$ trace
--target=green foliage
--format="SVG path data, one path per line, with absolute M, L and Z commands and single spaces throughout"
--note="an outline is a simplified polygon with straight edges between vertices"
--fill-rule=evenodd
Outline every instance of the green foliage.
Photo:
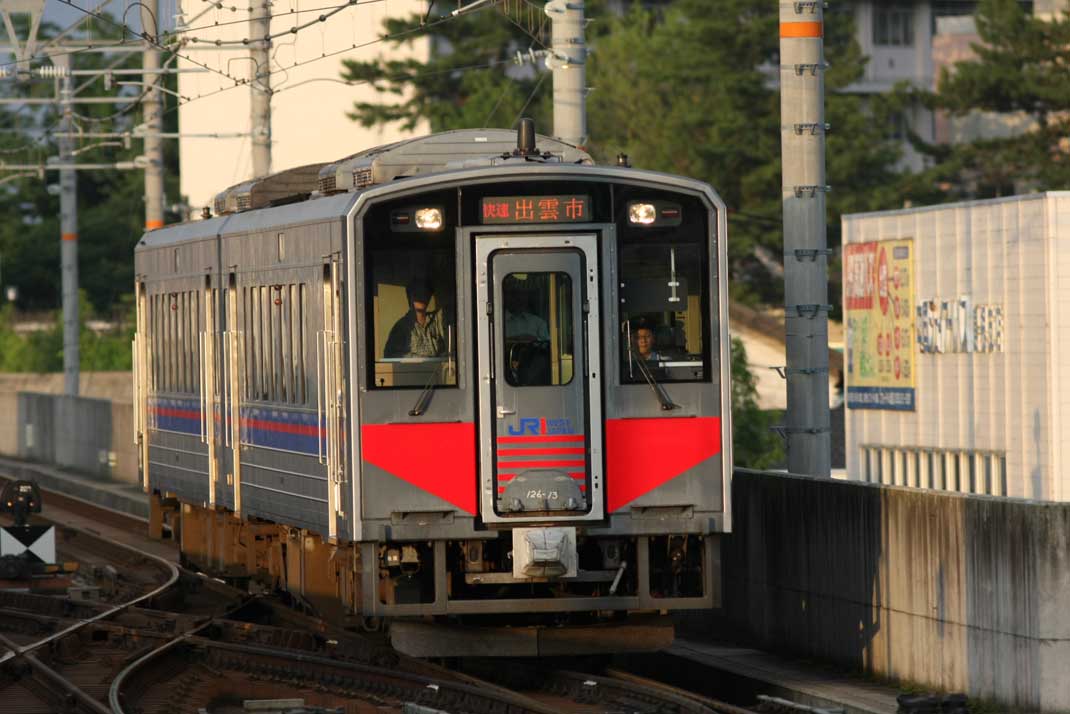
M 785 457 L 783 442 L 771 429 L 779 417 L 779 412 L 763 411 L 758 407 L 756 381 L 749 369 L 744 344 L 737 338 L 733 338 L 731 346 L 732 398 L 733 455 L 735 466 L 757 469 L 784 467 Z
M 80 284 L 97 310 L 107 310 L 133 288 L 133 248 L 144 232 L 144 178 L 141 170 L 78 171 L 79 243 Z M 48 193 L 47 185 L 59 183 L 57 173 L 49 170 L 43 178 L 35 174 L 0 184 L 0 258 L 2 262 L 2 286 L 16 286 L 19 292 L 18 305 L 23 310 L 52 310 L 60 304 L 60 257 L 59 197 Z M 49 132 L 60 131 L 58 107 L 24 107 L 0 112 L 0 158 L 9 163 L 41 163 L 58 153 L 58 141 Z M 77 128 L 89 132 L 129 130 L 141 122 L 140 104 L 119 103 L 112 105 L 75 105 Z M 129 161 L 142 152 L 142 141 L 134 140 L 129 149 L 121 146 L 94 146 L 101 139 L 76 140 L 79 162 Z M 7 82 L 0 85 L 0 95 L 52 97 L 54 81 Z M 177 142 L 165 141 L 165 193 L 172 202 L 179 198 Z M 73 69 L 99 69 L 116 58 L 96 53 L 75 53 L 71 55 Z M 116 39 L 118 31 L 109 22 L 93 19 L 81 30 L 99 40 Z M 84 90 L 80 96 L 110 96 L 135 93 L 140 88 L 106 88 L 99 79 Z M 165 94 L 164 131 L 177 131 L 177 115 L 173 98 Z M 131 52 L 116 68 L 139 68 L 140 55 Z M 55 34 L 58 28 L 45 25 L 40 34 L 43 39 Z M 174 90 L 175 76 L 166 77 L 163 84 Z M 0 176 L 8 177 L 13 174 L 6 170 Z
M 61 313 L 57 312 L 49 329 L 21 334 L 14 330 L 15 313 L 12 305 L 7 304 L 0 311 L 0 372 L 27 372 L 36 373 L 59 372 L 63 371 L 63 329 Z M 118 329 L 111 333 L 96 333 L 86 328 L 86 322 L 96 317 L 84 291 L 80 294 L 81 326 L 79 338 L 80 368 L 84 371 L 127 371 L 131 369 L 132 358 L 130 345 L 134 329 L 132 318 L 132 300 L 123 299 Z
M 357 102 L 349 116 L 365 126 L 397 122 L 406 130 L 413 130 L 423 121 L 429 121 L 432 131 L 493 126 L 512 126 L 525 106 L 525 114 L 536 117 L 539 126 L 549 126 L 551 85 L 529 69 L 519 77 L 506 76 L 506 68 L 519 69 L 511 62 L 515 51 L 526 49 L 531 43 L 530 38 L 497 11 L 480 11 L 452 19 L 448 16 L 433 18 L 421 29 L 422 15 L 413 15 L 407 18 L 387 18 L 384 22 L 384 35 L 392 37 L 391 45 L 411 48 L 416 39 L 430 35 L 437 47 L 450 47 L 450 52 L 435 51 L 426 63 L 415 57 L 378 61 L 344 60 L 342 78 L 354 82 L 366 82 L 384 94 L 387 100 L 380 103 Z
M 925 95 L 932 106 L 960 117 L 975 111 L 1025 114 L 1036 123 L 1035 129 L 1015 137 L 986 139 L 948 148 L 931 150 L 938 163 L 925 179 L 943 186 L 947 197 L 991 197 L 1026 189 L 1064 188 L 1070 180 L 1070 149 L 1065 138 L 1070 130 L 1070 75 L 1066 70 L 1070 57 L 1070 17 L 1040 18 L 1026 12 L 1016 0 L 980 0 L 975 20 L 981 42 L 973 46 L 977 58 L 956 64 L 952 71 L 942 71 L 936 95 Z
M 652 9 L 636 3 L 618 16 L 599 4 L 587 6 L 589 43 L 592 49 L 587 65 L 589 149 L 600 162 L 611 162 L 618 152 L 627 153 L 635 166 L 700 178 L 715 186 L 730 208 L 729 248 L 734 296 L 778 301 L 783 287 L 754 257 L 759 246 L 774 257 L 782 254 L 780 166 L 779 97 L 773 78 L 779 59 L 777 6 L 764 0 L 722 0 L 713 13 L 707 0 L 673 0 Z M 426 63 L 416 59 L 345 64 L 345 79 L 370 82 L 383 93 L 381 103 L 357 103 L 351 116 L 367 126 L 395 121 L 410 129 L 426 119 L 434 131 L 490 125 L 511 126 L 543 75 L 511 67 L 504 61 L 533 42 L 499 12 L 488 10 L 435 24 L 391 42 L 400 46 L 428 33 L 439 50 Z M 839 244 L 840 213 L 895 206 L 898 146 L 886 136 L 887 118 L 905 101 L 899 96 L 862 98 L 841 91 L 862 77 L 864 61 L 854 37 L 851 8 L 826 15 L 827 55 L 832 67 L 827 74 L 827 118 L 834 128 L 828 139 L 829 219 L 829 243 Z M 551 80 L 547 78 L 524 113 L 535 116 L 541 130 L 548 133 L 552 97 Z M 418 18 L 386 21 L 383 34 L 394 35 L 418 24 Z M 493 67 L 464 71 L 450 69 L 489 64 Z

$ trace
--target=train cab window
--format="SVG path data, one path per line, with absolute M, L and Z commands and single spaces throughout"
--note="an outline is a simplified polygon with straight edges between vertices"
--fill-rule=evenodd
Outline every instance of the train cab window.
M 540 272 L 536 273 L 511 273 L 504 278 L 502 285 L 502 303 L 505 314 L 502 332 L 504 346 L 506 381 L 514 387 L 563 385 L 571 382 L 574 371 L 573 319 L 572 280 L 566 272 Z
M 625 241 L 621 251 L 620 337 L 621 351 L 621 382 L 626 383 L 644 383 L 649 375 L 658 381 L 673 382 L 708 381 L 709 343 L 705 318 L 708 308 L 707 280 L 703 270 L 707 251 L 699 235 L 692 241 L 682 236 L 667 235 L 655 238 Z
M 373 366 L 369 382 L 375 388 L 408 388 L 432 386 L 456 386 L 456 293 L 454 243 L 443 234 L 425 235 L 418 234 L 410 236 L 389 235 L 381 240 L 372 239 L 369 246 L 368 299 L 372 329 L 369 337 Z

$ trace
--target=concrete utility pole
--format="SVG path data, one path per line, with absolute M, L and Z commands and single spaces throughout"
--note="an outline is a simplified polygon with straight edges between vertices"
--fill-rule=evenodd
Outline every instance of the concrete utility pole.
M 144 75 L 142 81 L 149 87 L 142 102 L 145 131 L 144 144 L 144 154 L 146 161 L 144 180 L 145 202 L 145 228 L 150 231 L 164 226 L 164 186 L 163 163 L 162 116 L 161 94 L 157 84 L 163 80 L 160 74 L 160 56 L 158 48 L 146 41 L 142 55 Z M 141 0 L 141 17 L 143 30 L 156 42 L 158 35 L 158 0 Z
M 830 474 L 830 423 L 828 385 L 828 255 L 826 228 L 825 122 L 824 111 L 823 0 L 804 2 L 781 2 L 779 6 L 783 224 L 784 236 L 787 412 L 783 431 L 787 441 L 788 471 L 827 478 Z
M 249 31 L 252 64 L 251 101 L 251 119 L 253 178 L 259 178 L 271 173 L 271 123 L 270 32 L 270 0 L 253 0 Z
M 587 136 L 586 113 L 586 91 L 585 66 L 586 60 L 584 4 L 582 0 L 552 0 L 545 5 L 545 12 L 552 20 L 552 42 L 551 53 L 547 58 L 547 66 L 553 71 L 553 132 L 555 137 L 567 143 L 582 147 L 586 144 Z
M 76 397 L 79 392 L 79 329 L 77 184 L 76 171 L 70 168 L 59 170 L 60 191 L 61 267 L 63 324 L 63 351 L 65 394 Z M 62 132 L 69 137 L 74 128 L 71 100 L 73 91 L 70 70 L 70 54 L 58 54 L 53 57 L 53 63 L 63 73 L 59 80 L 62 112 Z M 73 160 L 73 138 L 60 138 L 59 143 L 59 156 L 61 164 L 71 164 Z

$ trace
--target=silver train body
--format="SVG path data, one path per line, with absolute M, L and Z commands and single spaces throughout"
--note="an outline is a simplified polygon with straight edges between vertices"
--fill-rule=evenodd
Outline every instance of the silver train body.
M 626 167 L 595 166 L 584 152 L 541 136 L 537 152 L 518 145 L 514 131 L 455 131 L 379 148 L 327 165 L 305 167 L 233 188 L 216 199 L 218 216 L 150 231 L 136 247 L 135 421 L 143 481 L 158 519 L 172 519 L 188 560 L 225 575 L 266 579 L 344 617 L 509 616 L 516 622 L 594 622 L 619 613 L 712 607 L 720 600 L 719 535 L 730 531 L 731 442 L 725 207 L 709 184 Z

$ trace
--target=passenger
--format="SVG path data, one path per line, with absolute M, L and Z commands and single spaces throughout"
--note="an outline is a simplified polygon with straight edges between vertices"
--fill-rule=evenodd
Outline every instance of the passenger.
M 528 292 L 527 294 L 517 296 L 523 299 L 522 308 L 518 311 L 511 310 L 512 304 L 506 305 L 505 336 L 507 341 L 537 341 L 544 342 L 549 341 L 549 333 L 547 321 L 534 311 L 534 297 Z
M 422 280 L 409 285 L 406 289 L 410 310 L 392 326 L 384 350 L 384 357 L 389 358 L 416 357 L 434 357 L 446 355 L 447 343 L 445 321 L 441 310 L 428 310 L 434 292 L 430 285 Z

